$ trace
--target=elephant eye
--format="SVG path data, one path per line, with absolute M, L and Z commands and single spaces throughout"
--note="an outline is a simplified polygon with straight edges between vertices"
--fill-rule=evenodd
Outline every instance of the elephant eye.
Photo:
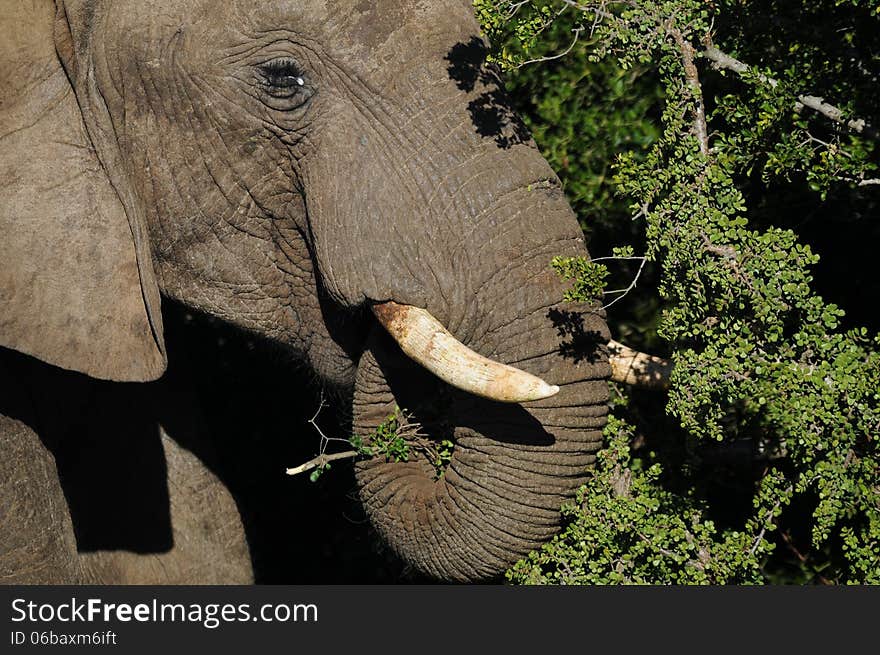
M 275 98 L 284 100 L 301 99 L 303 103 L 310 95 L 303 73 L 294 60 L 287 58 L 270 60 L 258 67 L 262 85 L 267 94 Z

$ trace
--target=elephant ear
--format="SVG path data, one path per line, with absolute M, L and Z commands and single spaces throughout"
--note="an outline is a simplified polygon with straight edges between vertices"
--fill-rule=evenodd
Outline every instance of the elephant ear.
M 73 47 L 69 33 L 63 29 L 64 12 L 60 10 L 61 36 L 57 49 L 54 36 L 56 11 L 54 1 L 24 2 L 0 0 L 0 233 L 0 345 L 24 352 L 51 364 L 99 378 L 121 381 L 145 381 L 160 377 L 166 365 L 158 288 L 140 220 L 120 191 L 120 181 L 109 179 L 107 162 L 100 157 L 58 53 L 71 55 Z

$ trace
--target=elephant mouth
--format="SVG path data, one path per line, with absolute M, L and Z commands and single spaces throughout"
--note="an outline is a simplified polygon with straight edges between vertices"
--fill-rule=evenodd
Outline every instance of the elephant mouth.
M 559 387 L 547 383 L 538 377 L 514 367 L 483 357 L 460 342 L 438 321 L 426 310 L 389 301 L 372 306 L 373 312 L 379 322 L 395 340 L 403 351 L 417 363 L 433 373 L 442 380 L 463 391 L 500 402 L 526 402 L 550 397 L 559 391 Z
M 361 502 L 378 533 L 401 557 L 421 571 L 438 578 L 465 581 L 493 578 L 552 534 L 558 525 L 559 498 L 545 503 L 530 501 L 548 491 L 547 480 L 534 479 L 533 468 L 541 465 L 531 454 L 554 449 L 556 438 L 522 405 L 490 400 L 451 386 L 410 359 L 384 330 L 375 325 L 358 367 L 353 400 L 353 429 L 372 449 L 373 457 L 356 463 L 355 470 Z M 567 493 L 570 489 L 551 484 L 549 491 Z M 388 439 L 397 437 L 397 442 L 389 448 Z
M 502 443 L 551 445 L 554 437 L 536 419 L 519 404 L 482 397 L 448 383 L 407 356 L 400 347 L 381 330 L 375 328 L 367 343 L 367 348 L 358 367 L 353 404 L 353 427 L 358 435 L 373 435 L 380 427 L 388 427 L 390 423 L 420 456 L 411 457 L 412 461 L 429 460 L 431 453 L 443 449 L 442 442 L 450 442 L 454 445 L 470 436 L 481 435 Z M 434 471 L 434 477 L 438 482 L 443 476 L 443 471 Z

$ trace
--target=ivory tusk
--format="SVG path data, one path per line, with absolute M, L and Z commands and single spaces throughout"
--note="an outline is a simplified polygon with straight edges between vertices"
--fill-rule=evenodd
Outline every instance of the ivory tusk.
M 374 315 L 409 357 L 450 385 L 467 392 L 496 401 L 514 403 L 538 400 L 552 396 L 559 391 L 559 387 L 549 384 L 540 378 L 511 366 L 494 361 L 478 354 L 457 340 L 440 322 L 424 309 L 389 301 L 372 307 Z
M 613 381 L 640 387 L 658 389 L 668 389 L 672 367 L 672 363 L 666 359 L 636 351 L 618 342 L 611 340 L 609 344 L 609 360 L 612 370 L 611 378 Z

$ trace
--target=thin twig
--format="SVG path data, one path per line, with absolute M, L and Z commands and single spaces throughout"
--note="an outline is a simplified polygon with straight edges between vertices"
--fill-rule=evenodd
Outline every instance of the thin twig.
M 317 409 L 313 416 L 307 422 L 312 425 L 321 437 L 319 449 L 319 455 L 303 464 L 298 466 L 286 469 L 286 475 L 295 475 L 325 465 L 329 462 L 358 456 L 361 453 L 351 450 L 327 455 L 325 451 L 330 441 L 341 441 L 346 443 L 350 443 L 348 440 L 339 438 L 329 437 L 323 432 L 317 423 L 317 419 L 321 412 L 325 406 L 324 396 L 322 391 Z
M 669 550 L 658 546 L 657 550 L 662 554 L 673 559 L 678 559 L 677 554 Z M 640 531 L 638 531 L 637 534 L 644 542 L 650 545 L 654 545 L 653 544 L 650 539 L 644 534 Z
M 791 537 L 787 531 L 780 531 L 780 536 L 785 543 L 788 550 L 794 554 L 798 559 L 802 563 L 807 563 L 808 557 L 799 551 L 794 544 Z
M 594 263 L 607 260 L 639 260 L 643 261 L 647 258 L 644 256 L 616 256 L 613 255 L 609 256 L 603 256 L 595 258 L 591 258 L 590 261 Z
M 641 262 L 636 274 L 627 288 L 617 297 L 608 304 L 603 305 L 602 309 L 604 310 L 609 308 L 622 299 L 636 286 L 644 268 L 647 260 L 645 257 L 638 258 L 637 256 L 633 258 L 625 258 L 628 259 L 641 259 Z M 597 259 L 592 261 L 598 261 Z
M 514 67 L 518 69 L 530 64 L 549 61 L 561 58 L 568 54 L 573 49 L 577 42 L 581 32 L 583 32 L 585 28 L 581 27 L 572 30 L 574 37 L 569 46 L 563 51 L 554 55 L 546 56 L 521 62 Z
M 754 556 L 760 544 L 763 540 L 767 530 L 767 523 L 773 520 L 775 512 L 780 508 L 783 502 L 784 498 L 780 498 L 768 512 L 767 517 L 763 523 L 762 528 L 754 541 L 752 546 L 749 552 L 750 556 Z M 794 486 L 790 486 L 784 491 L 783 496 L 790 494 Z
M 519 2 L 510 3 L 508 7 L 508 13 L 505 18 L 508 20 L 512 19 L 522 6 L 528 4 L 528 0 L 523 0 Z

